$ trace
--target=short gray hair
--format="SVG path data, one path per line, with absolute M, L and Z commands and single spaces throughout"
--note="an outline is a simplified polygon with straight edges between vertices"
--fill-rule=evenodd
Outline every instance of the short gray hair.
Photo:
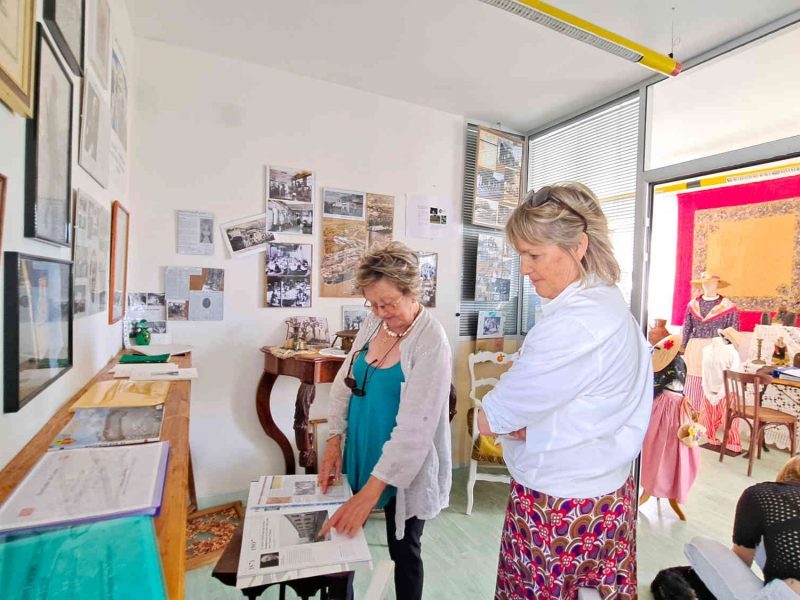
M 578 265 L 582 282 L 589 276 L 595 276 L 608 285 L 614 285 L 620 279 L 620 267 L 613 253 L 607 219 L 594 193 L 585 185 L 575 182 L 564 182 L 542 187 L 537 191 L 531 190 L 526 196 L 524 202 L 514 210 L 505 228 L 508 239 L 516 247 L 521 242 L 540 245 L 556 245 L 568 251 L 577 247 L 581 240 L 581 234 L 585 232 L 588 237 L 588 246 L 585 254 Z
M 415 252 L 399 241 L 392 241 L 384 245 L 376 247 L 369 251 L 363 258 L 357 270 L 355 288 L 361 292 L 366 288 L 384 278 L 391 280 L 404 295 L 411 295 L 414 299 L 418 298 L 420 292 L 419 259 Z

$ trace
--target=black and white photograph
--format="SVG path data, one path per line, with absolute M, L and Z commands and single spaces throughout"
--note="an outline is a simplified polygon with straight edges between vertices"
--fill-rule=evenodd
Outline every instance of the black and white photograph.
M 72 197 L 71 178 L 72 103 L 73 91 L 71 75 L 58 59 L 57 54 L 44 33 L 43 27 L 39 25 L 37 31 L 37 74 L 35 118 L 27 120 L 26 175 L 25 198 L 25 236 L 58 245 L 70 247 L 71 243 L 71 201 Z
M 419 252 L 418 254 L 421 288 L 419 300 L 420 304 L 426 307 L 432 308 L 436 306 L 437 279 L 438 263 L 438 254 L 434 253 Z
M 82 53 L 84 26 L 84 5 L 83 0 L 45 0 L 43 6 L 43 19 L 46 24 L 62 55 L 76 76 L 82 76 L 83 69 L 82 65 L 83 59 Z M 0 1 L 0 11 L 2 11 L 4 2 Z
M 287 339 L 294 338 L 296 332 L 299 337 L 307 342 L 308 345 L 322 345 L 326 347 L 330 345 L 330 338 L 327 319 L 324 317 L 313 317 L 297 316 L 286 319 L 287 327 Z
M 267 231 L 266 214 L 260 214 L 229 221 L 220 225 L 223 240 L 231 257 L 236 258 L 266 250 L 267 243 L 274 240 L 274 234 Z
M 269 553 L 265 553 L 260 555 L 259 565 L 261 569 L 275 567 L 279 566 L 279 560 L 280 552 L 271 552 Z
M 311 306 L 312 244 L 269 243 L 267 247 L 266 264 L 265 303 L 267 307 L 289 307 L 298 308 Z
M 321 538 L 319 534 L 323 525 L 327 520 L 329 516 L 328 510 L 315 510 L 281 515 L 278 528 L 278 538 L 282 547 L 306 544 L 332 540 L 329 532 Z
M 110 118 L 109 107 L 102 93 L 97 86 L 96 78 L 88 73 L 84 80 L 84 92 L 81 127 L 79 163 L 98 183 L 104 187 L 108 185 L 109 172 Z
M 165 294 L 158 292 L 134 291 L 127 291 L 126 320 L 137 322 L 142 319 L 155 322 L 163 321 L 167 318 Z
M 429 212 L 429 223 L 437 225 L 447 225 L 447 214 L 446 209 L 438 207 L 430 207 Z
M 167 301 L 167 320 L 179 320 L 183 321 L 188 320 L 188 301 Z
M 108 271 L 110 247 L 110 211 L 82 190 L 76 192 L 75 203 L 73 254 L 74 299 L 73 308 L 75 317 L 94 314 L 108 310 Z
M 523 138 L 488 128 L 479 127 L 478 157 L 475 174 L 475 192 L 472 224 L 498 229 L 502 229 L 513 211 L 519 205 L 524 143 Z
M 519 170 L 521 167 L 523 148 L 523 144 L 500 136 L 499 141 L 498 156 L 497 161 L 498 165 Z
M 499 204 L 497 201 L 483 198 L 476 198 L 473 207 L 473 223 L 490 223 L 494 224 L 498 222 L 499 210 Z
M 323 217 L 365 221 L 366 194 L 361 192 L 327 188 L 323 190 Z
M 502 198 L 504 194 L 505 180 L 505 175 L 502 173 L 485 169 L 479 169 L 477 173 L 477 195 L 482 198 Z
M 72 264 L 68 261 L 26 255 L 15 252 L 4 252 L 4 299 L 6 319 L 4 325 L 4 412 L 16 412 L 35 396 L 73 366 L 72 326 Z
M 103 91 L 108 89 L 109 70 L 111 49 L 111 17 L 109 5 L 107 0 L 86 0 L 88 29 L 87 30 L 85 50 L 88 61 L 98 78 Z
M 508 301 L 510 297 L 510 284 L 514 270 L 514 250 L 501 236 L 489 234 L 479 234 L 477 251 L 475 300 L 494 302 Z
M 370 309 L 361 304 L 359 305 L 342 305 L 342 330 L 359 330 L 362 325 L 365 321 L 370 311 Z
M 476 339 L 482 339 L 503 337 L 504 325 L 505 318 L 502 312 L 498 311 L 479 311 L 477 331 Z
M 309 235 L 313 233 L 313 193 L 314 179 L 313 174 L 310 170 L 279 167 L 267 167 L 267 201 L 266 206 L 268 231 L 292 234 L 300 234 Z
M 316 489 L 316 485 L 314 481 L 295 481 L 294 486 L 293 495 L 314 495 Z
M 176 210 L 176 253 L 184 255 L 213 255 L 215 250 L 214 243 L 214 214 L 207 212 Z
M 115 41 L 112 45 L 110 102 L 111 118 L 111 128 L 124 151 L 127 149 L 127 136 L 128 126 L 127 122 L 128 106 L 128 86 L 124 58 L 120 49 Z

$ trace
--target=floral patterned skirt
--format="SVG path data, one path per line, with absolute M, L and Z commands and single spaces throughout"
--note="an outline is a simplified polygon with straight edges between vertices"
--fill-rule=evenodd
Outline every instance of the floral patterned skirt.
M 530 489 L 513 480 L 501 540 L 495 600 L 539 600 L 576 599 L 580 587 L 596 588 L 604 599 L 635 600 L 637 596 L 636 555 L 636 517 L 633 505 L 636 491 L 635 480 L 632 474 L 621 488 L 602 497 L 574 499 L 553 497 Z

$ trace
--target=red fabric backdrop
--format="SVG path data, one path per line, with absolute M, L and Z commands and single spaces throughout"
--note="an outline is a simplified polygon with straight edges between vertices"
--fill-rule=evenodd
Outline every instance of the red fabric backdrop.
M 676 270 L 674 286 L 672 323 L 683 325 L 687 305 L 691 298 L 692 290 L 690 280 L 700 273 L 692 273 L 695 213 L 698 210 L 736 206 L 797 197 L 800 196 L 800 175 L 778 179 L 678 194 L 678 228 Z M 750 311 L 739 311 L 740 331 L 752 331 L 760 319 L 760 312 Z

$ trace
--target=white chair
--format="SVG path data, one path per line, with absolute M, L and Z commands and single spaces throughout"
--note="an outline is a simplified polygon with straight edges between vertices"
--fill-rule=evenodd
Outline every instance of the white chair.
M 472 407 L 468 415 L 468 422 L 472 445 L 467 488 L 467 503 L 466 514 L 470 515 L 472 511 L 474 486 L 476 481 L 485 481 L 510 483 L 510 477 L 505 473 L 478 472 L 478 465 L 496 471 L 506 469 L 502 456 L 502 450 L 494 439 L 480 435 L 476 419 L 481 405 L 481 399 L 485 392 L 479 394 L 479 388 L 490 388 L 498 383 L 498 379 L 494 377 L 485 377 L 481 378 L 476 376 L 476 365 L 483 363 L 492 363 L 499 366 L 511 365 L 518 357 L 518 353 L 510 354 L 499 352 L 482 351 L 470 354 L 468 358 L 470 381 L 470 397 L 472 401 Z

